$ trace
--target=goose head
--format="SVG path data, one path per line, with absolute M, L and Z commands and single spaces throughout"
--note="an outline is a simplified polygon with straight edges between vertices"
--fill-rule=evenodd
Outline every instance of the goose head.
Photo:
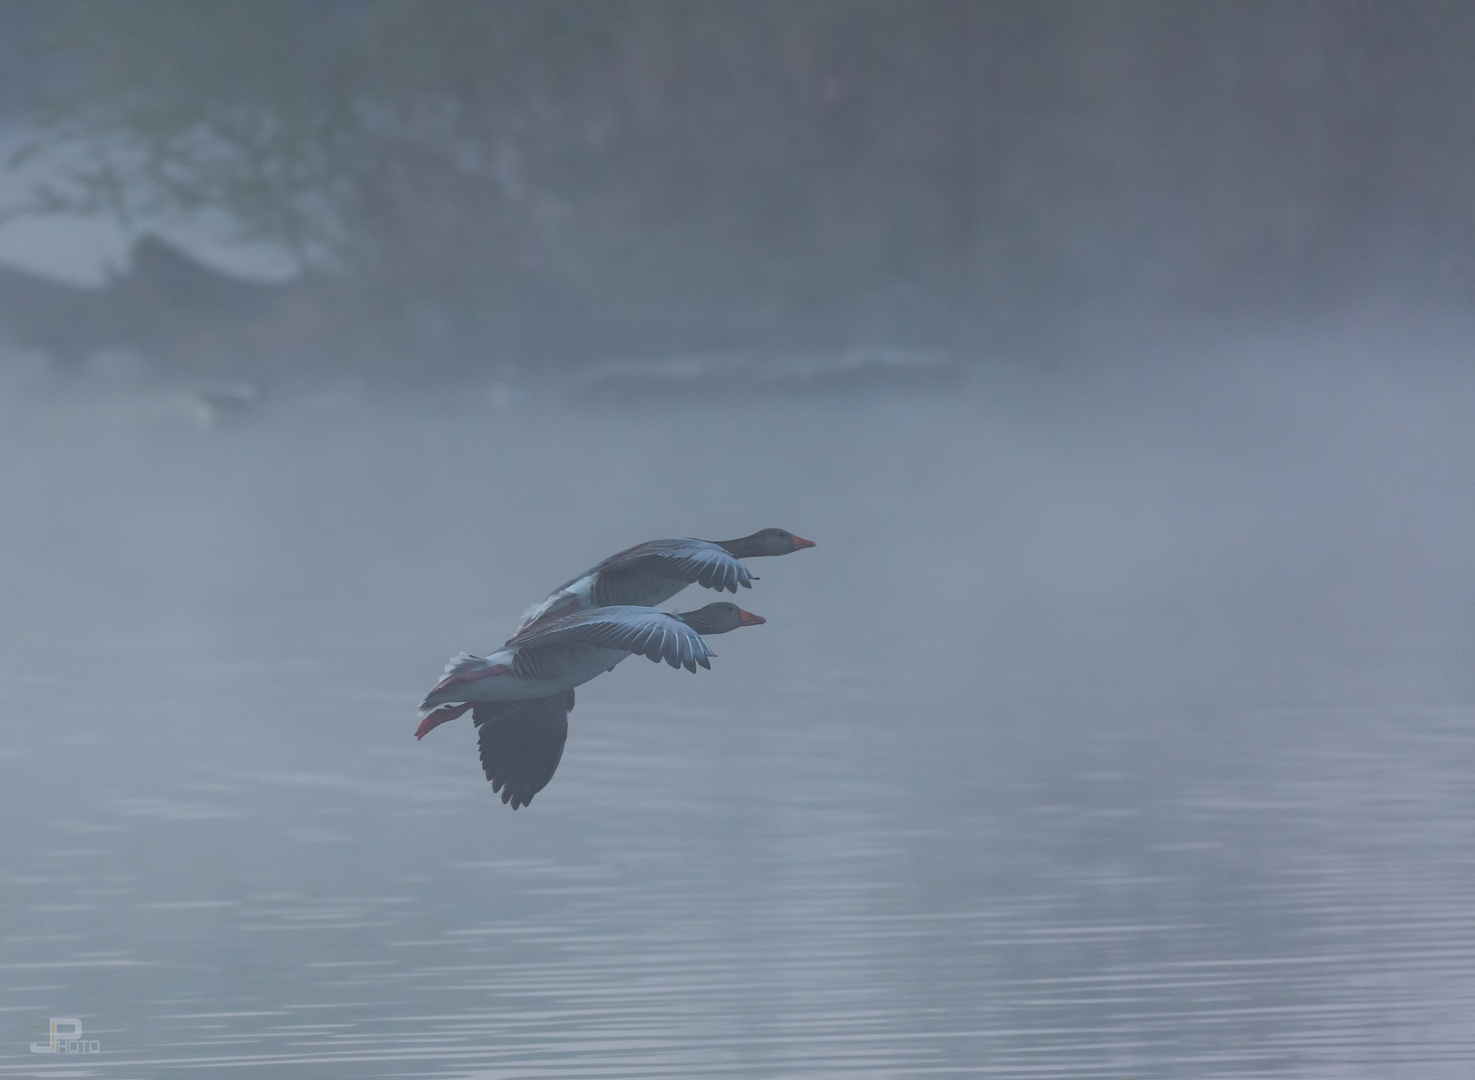
M 785 555 L 801 549 L 817 546 L 811 541 L 797 536 L 786 530 L 777 528 L 768 528 L 735 540 L 718 543 L 736 558 Z
M 704 636 L 726 633 L 742 626 L 761 625 L 767 621 L 763 617 L 744 610 L 731 602 L 714 602 L 694 611 L 677 614 L 676 617 Z

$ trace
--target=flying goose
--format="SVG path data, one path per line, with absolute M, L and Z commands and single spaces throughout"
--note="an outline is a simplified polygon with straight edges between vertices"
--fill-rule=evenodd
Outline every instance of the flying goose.
M 545 600 L 528 609 L 519 628 L 520 634 L 542 623 L 589 607 L 624 606 L 654 607 L 676 595 L 689 584 L 736 593 L 739 587 L 750 588 L 753 577 L 739 559 L 787 554 L 816 545 L 783 529 L 769 528 L 738 539 L 717 542 L 686 538 L 648 541 L 615 554 L 554 590 Z
M 693 612 L 672 614 L 631 605 L 588 609 L 546 623 L 513 638 L 499 651 L 484 657 L 462 654 L 448 664 L 444 679 L 422 700 L 416 738 L 472 709 L 485 774 L 514 810 L 527 803 L 549 782 L 559 762 L 567 733 L 567 715 L 574 705 L 574 689 L 635 653 L 695 672 L 697 666 L 709 668 L 712 652 L 701 636 L 725 633 L 742 626 L 759 625 L 767 621 L 728 602 L 715 602 Z

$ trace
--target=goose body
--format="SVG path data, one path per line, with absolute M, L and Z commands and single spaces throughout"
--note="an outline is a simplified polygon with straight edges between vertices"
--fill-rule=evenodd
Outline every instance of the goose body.
M 528 609 L 519 628 L 519 634 L 543 623 L 586 609 L 619 606 L 654 607 L 672 598 L 689 584 L 736 593 L 739 587 L 750 588 L 753 576 L 741 562 L 740 558 L 786 554 L 816 545 L 783 529 L 765 529 L 746 537 L 723 542 L 686 538 L 649 541 L 619 552 L 554 590 L 545 600 Z
M 521 632 L 499 650 L 485 656 L 461 654 L 448 663 L 443 678 L 420 703 L 422 721 L 416 738 L 478 703 L 539 700 L 575 688 L 619 664 L 632 653 L 694 672 L 698 666 L 709 668 L 712 653 L 701 634 L 724 633 L 739 626 L 761 624 L 764 620 L 729 603 L 715 603 L 693 612 L 678 615 L 638 606 L 616 606 L 586 609 L 545 622 Z

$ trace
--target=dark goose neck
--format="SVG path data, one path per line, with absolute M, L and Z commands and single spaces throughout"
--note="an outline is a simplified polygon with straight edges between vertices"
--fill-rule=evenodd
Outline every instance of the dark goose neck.
M 676 617 L 701 635 L 710 635 L 724 632 L 724 628 L 719 628 L 718 621 L 702 608 L 695 611 L 677 614 Z
M 765 552 L 760 549 L 759 533 L 741 538 L 716 542 L 717 546 L 721 547 L 734 557 L 739 559 L 759 556 Z

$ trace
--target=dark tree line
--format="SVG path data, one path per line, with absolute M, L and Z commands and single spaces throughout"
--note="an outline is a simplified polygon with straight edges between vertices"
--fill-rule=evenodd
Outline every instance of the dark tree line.
M 936 345 L 1023 335 L 1111 311 L 1139 316 L 1295 312 L 1375 294 L 1443 296 L 1475 252 L 1475 8 L 1452 0 L 1001 2 L 994 0 L 436 0 L 86 0 L 50 5 L 46 31 L 58 70 L 35 151 L 58 162 L 41 206 L 109 211 L 141 221 L 198 213 L 225 214 L 243 237 L 272 240 L 294 253 L 334 310 L 350 351 L 474 363 L 495 353 L 555 364 L 611 354 L 771 344 L 886 342 Z

